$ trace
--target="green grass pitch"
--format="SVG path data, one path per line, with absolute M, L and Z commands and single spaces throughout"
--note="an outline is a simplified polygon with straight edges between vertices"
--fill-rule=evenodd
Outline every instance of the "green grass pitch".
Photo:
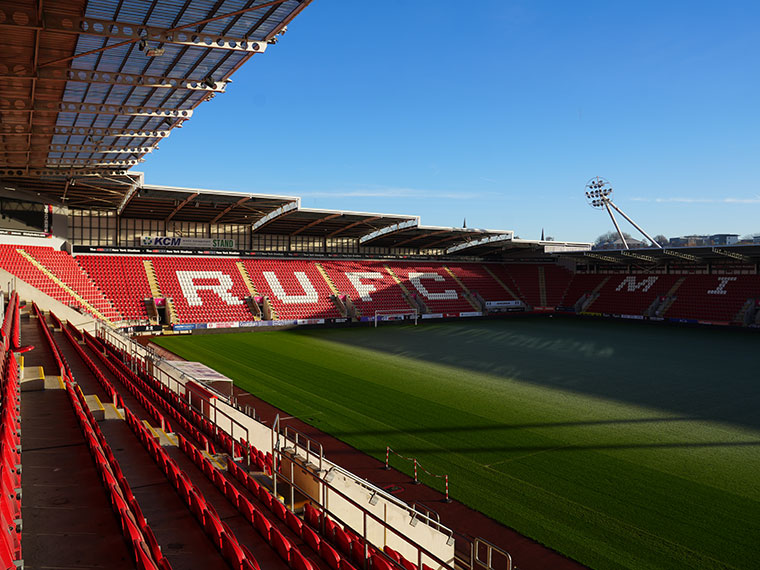
M 536 318 L 364 328 L 265 332 L 160 338 L 157 343 L 190 360 L 200 360 L 232 378 L 244 389 L 383 461 L 387 444 L 404 455 L 416 456 L 429 471 L 449 474 L 452 497 L 593 568 L 758 568 L 760 557 L 760 378 L 757 335 L 722 329 L 681 329 L 616 322 Z M 409 466 L 394 460 L 393 466 L 409 472 Z

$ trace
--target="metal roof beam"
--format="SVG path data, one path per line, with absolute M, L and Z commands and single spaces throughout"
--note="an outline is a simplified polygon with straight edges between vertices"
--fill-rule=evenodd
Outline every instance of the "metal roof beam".
M 363 224 L 368 224 L 372 222 L 382 218 L 382 216 L 376 216 L 356 221 L 331 233 L 326 236 L 327 238 L 331 238 L 336 236 L 358 225 Z
M 667 249 L 663 249 L 662 253 L 665 255 L 675 257 L 693 262 L 698 262 L 702 260 L 697 256 L 679 251 Z
M 750 258 L 748 256 L 731 251 L 715 247 L 712 247 L 711 250 L 713 253 L 734 259 L 742 261 L 750 261 Z
M 112 166 L 131 167 L 144 161 L 142 159 L 128 160 L 111 160 L 68 158 L 46 158 L 46 166 L 66 166 L 70 167 L 87 166 L 92 167 L 97 166 L 114 167 Z
M 44 30 L 52 32 L 69 33 L 129 40 L 133 43 L 143 40 L 164 44 L 174 44 L 194 47 L 220 49 L 256 53 L 265 52 L 268 43 L 264 41 L 252 41 L 246 38 L 233 37 L 194 31 L 187 28 L 195 28 L 207 22 L 203 21 L 194 22 L 173 28 L 166 28 L 133 23 L 84 17 L 79 18 L 47 12 L 44 18 Z M 231 17 L 233 13 L 222 15 L 209 20 Z M 263 5 L 250 8 L 249 10 L 260 9 Z
M 252 231 L 255 232 L 264 227 L 275 220 L 288 215 L 297 210 L 300 204 L 300 199 L 298 199 L 279 207 L 257 221 L 252 226 Z
M 134 74 L 119 72 L 107 72 L 79 69 L 57 68 L 41 68 L 36 76 L 28 70 L 30 69 L 0 61 L 0 65 L 14 69 L 17 73 L 5 74 L 0 74 L 0 79 L 27 80 L 67 81 L 82 83 L 112 85 L 118 85 L 130 87 L 161 88 L 183 90 L 203 91 L 221 93 L 226 90 L 227 82 L 223 81 L 215 82 L 212 88 L 201 79 L 182 77 L 178 78 L 165 76 L 142 74 Z
M 294 236 L 304 231 L 323 222 L 333 219 L 342 215 L 341 213 L 334 213 L 336 214 L 331 214 L 319 219 L 315 220 L 296 230 L 289 235 Z
M 449 232 L 449 230 L 441 230 L 437 231 L 431 232 L 421 234 L 417 236 L 412 237 L 390 246 L 391 247 L 400 247 L 407 244 L 420 239 L 433 236 L 438 235 Z
M 621 259 L 615 258 L 610 256 L 593 253 L 584 252 L 584 257 L 589 258 L 595 259 L 612 263 L 622 263 L 625 262 Z
M 25 177 L 23 178 L 36 177 L 65 177 L 74 174 L 77 176 L 123 176 L 128 174 L 128 170 L 121 168 L 110 168 L 100 169 L 96 168 L 80 169 L 73 170 L 69 168 L 57 168 L 53 167 L 44 169 L 38 168 L 30 168 L 27 166 L 19 167 L 15 167 L 0 166 L 0 177 L 12 178 Z
M 416 219 L 408 220 L 387 226 L 373 231 L 359 238 L 359 245 L 365 245 L 383 236 L 388 234 L 402 231 L 411 227 L 417 227 L 419 224 L 419 217 L 414 218 Z
M 2 151 L 5 154 L 25 154 L 39 152 L 59 152 L 63 153 L 70 152 L 82 152 L 100 154 L 121 154 L 125 153 L 138 154 L 144 154 L 152 152 L 156 147 L 152 146 L 132 147 L 101 146 L 93 145 L 70 145 L 52 144 L 44 147 L 33 147 L 25 149 L 14 149 L 10 147 Z
M 86 114 L 126 116 L 144 116 L 162 118 L 169 120 L 187 120 L 193 115 L 193 109 L 177 109 L 169 107 L 156 107 L 129 105 L 119 105 L 58 101 L 35 101 L 31 103 L 23 99 L 12 100 L 0 99 L 0 107 L 6 113 L 43 112 L 75 113 Z
M 627 250 L 621 252 L 621 255 L 637 259 L 651 263 L 657 263 L 658 260 L 651 256 L 645 255 Z
M 426 248 L 431 248 L 436 246 L 439 244 L 449 241 L 462 238 L 462 236 L 458 235 L 455 235 L 447 237 L 444 238 L 425 245 Z
M 51 135 L 74 136 L 117 137 L 148 138 L 164 138 L 170 135 L 170 129 L 149 130 L 91 127 L 67 126 L 33 125 L 33 130 L 29 131 L 14 131 L 12 125 L 0 125 L 0 135 Z
M 190 195 L 175 208 L 169 215 L 165 220 L 165 222 L 169 222 L 182 208 L 194 199 L 200 194 L 194 193 Z
M 122 199 L 120 203 L 117 207 L 117 215 L 120 216 L 126 207 L 132 199 L 132 198 L 136 196 L 139 190 L 140 186 L 138 182 L 134 182 L 127 191 Z
M 231 211 L 232 209 L 241 205 L 251 198 L 246 196 L 236 202 L 229 205 L 221 212 L 210 221 L 209 223 L 213 224 L 218 222 L 221 218 Z

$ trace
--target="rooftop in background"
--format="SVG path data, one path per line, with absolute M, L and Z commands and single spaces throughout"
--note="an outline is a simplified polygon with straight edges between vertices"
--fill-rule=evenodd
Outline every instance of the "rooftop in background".
M 647 248 L 598 250 L 583 252 L 569 252 L 562 254 L 567 257 L 571 257 L 580 262 L 606 266 L 610 268 L 629 266 L 634 266 L 644 270 L 651 270 L 659 266 L 676 263 L 690 265 L 702 265 L 706 264 L 717 265 L 729 262 L 734 266 L 738 262 L 754 266 L 760 262 L 760 244 L 741 244 L 720 246 L 708 245 L 692 247 L 679 247 L 667 246 L 663 249 L 653 247 Z

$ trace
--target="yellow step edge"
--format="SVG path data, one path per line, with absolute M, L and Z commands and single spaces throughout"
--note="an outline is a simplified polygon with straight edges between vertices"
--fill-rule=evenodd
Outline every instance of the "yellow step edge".
M 160 439 L 159 434 L 147 420 L 143 420 L 142 422 L 145 427 L 151 432 L 154 438 L 159 439 Z
M 207 459 L 213 464 L 217 467 L 222 470 L 226 470 L 227 466 L 226 462 L 222 462 L 215 457 L 211 455 L 205 450 L 200 450 L 203 456 Z
M 179 442 L 178 438 L 174 435 L 168 433 L 162 428 L 157 428 L 166 438 L 171 444 L 178 447 L 179 446 Z
M 314 262 L 317 268 L 323 278 L 334 295 L 339 295 L 339 291 L 332 280 L 323 267 L 320 262 Z
M 157 280 L 154 267 L 153 268 L 152 260 L 143 260 L 143 265 L 152 295 L 155 299 L 155 297 L 161 298 L 162 296 Z

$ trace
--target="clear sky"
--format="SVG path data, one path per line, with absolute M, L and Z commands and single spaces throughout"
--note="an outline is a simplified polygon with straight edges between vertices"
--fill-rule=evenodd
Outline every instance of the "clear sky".
M 234 75 L 226 93 L 200 106 L 191 120 L 165 140 L 141 167 L 148 183 L 300 196 L 304 207 L 421 215 L 422 224 L 471 227 L 514 230 L 523 239 L 538 239 L 542 229 L 557 239 L 591 241 L 613 227 L 607 216 L 587 205 L 582 191 L 589 178 L 599 175 L 613 183 L 616 203 L 651 234 L 675 236 L 693 233 L 760 233 L 760 4 L 756 1 L 666 1 L 418 0 L 315 0 L 291 25 L 279 44 L 256 56 Z

